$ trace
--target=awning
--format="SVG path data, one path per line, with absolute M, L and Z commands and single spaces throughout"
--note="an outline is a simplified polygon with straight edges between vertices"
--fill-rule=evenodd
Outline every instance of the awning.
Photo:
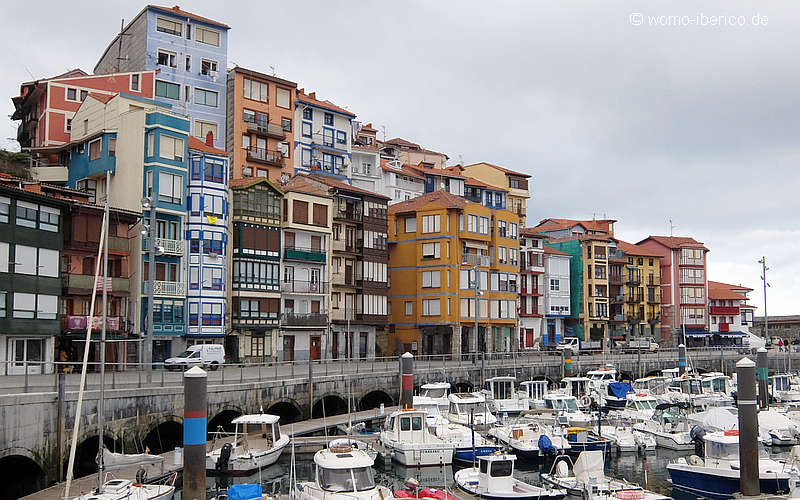
M 485 250 L 487 250 L 488 246 L 486 242 L 480 242 L 469 240 L 464 239 L 463 242 L 465 247 L 470 248 Z
M 738 338 L 743 337 L 748 334 L 744 333 L 746 332 L 736 331 L 731 331 L 727 332 L 715 332 L 715 334 L 721 336 L 719 337 L 732 338 Z
M 363 201 L 361 199 L 356 197 L 352 196 L 345 195 L 340 193 L 341 194 L 337 194 L 337 197 L 353 201 L 359 202 Z
M 685 334 L 688 337 L 699 337 L 708 336 L 712 335 L 711 332 L 705 331 L 686 331 Z

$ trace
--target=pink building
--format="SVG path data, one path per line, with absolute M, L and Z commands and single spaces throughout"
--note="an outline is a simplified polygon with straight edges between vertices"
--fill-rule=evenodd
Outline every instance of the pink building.
M 683 327 L 688 337 L 708 335 L 708 287 L 706 263 L 706 256 L 709 250 L 700 242 L 688 237 L 650 236 L 636 244 L 639 246 L 661 256 L 661 285 L 662 289 L 661 300 L 661 338 L 667 340 L 673 337 L 680 339 L 678 335 Z

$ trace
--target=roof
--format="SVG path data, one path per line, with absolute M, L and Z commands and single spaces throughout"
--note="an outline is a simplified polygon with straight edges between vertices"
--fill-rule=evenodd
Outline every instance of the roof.
M 308 179 L 322 183 L 332 188 L 358 193 L 368 196 L 388 200 L 392 198 L 386 196 L 364 189 L 340 182 L 323 174 L 312 174 L 308 175 L 302 174 L 297 174 L 300 176 L 308 178 Z
M 479 162 L 474 164 L 464 166 L 465 169 L 474 166 L 483 164 L 491 167 L 501 171 L 507 174 L 528 178 L 532 176 L 529 174 L 514 171 L 488 162 Z
M 490 185 L 476 179 L 468 177 L 464 184 L 467 186 L 475 186 L 496 191 L 508 192 L 508 190 L 500 187 Z
M 361 126 L 360 131 L 365 132 L 373 132 L 377 133 L 377 130 L 372 127 L 372 123 L 371 122 Z
M 662 245 L 672 249 L 676 249 L 684 247 L 699 248 L 709 251 L 702 242 L 700 242 L 690 237 L 657 236 L 649 236 L 636 244 L 638 245 L 648 240 L 652 240 L 657 242 Z
M 398 137 L 399 138 L 393 138 L 386 141 L 385 140 L 385 144 L 400 145 L 398 146 L 413 147 L 420 148 L 419 144 L 414 143 Z
M 297 91 L 296 98 L 295 100 L 308 104 L 340 113 L 351 117 L 355 117 L 355 114 L 345 109 L 335 105 L 329 101 L 325 101 L 317 99 L 313 91 L 311 95 L 303 93 L 303 89 Z
M 548 235 L 542 233 L 538 231 L 534 228 L 530 228 L 526 227 L 520 229 L 520 234 L 526 235 L 527 236 L 531 236 L 544 238 L 548 238 Z
M 150 8 L 168 12 L 175 15 L 185 17 L 206 23 L 222 27 L 226 29 L 230 29 L 230 26 L 223 23 L 188 12 L 183 10 L 177 5 L 171 7 L 159 6 L 150 4 L 147 8 Z
M 544 253 L 546 254 L 559 255 L 571 257 L 571 255 L 565 252 L 558 250 L 547 245 L 544 245 Z
M 569 241 L 602 241 L 609 242 L 613 240 L 610 236 L 594 234 L 575 234 L 569 237 L 561 238 L 553 238 L 549 239 L 548 243 L 557 243 Z
M 318 188 L 301 175 L 298 175 L 289 180 L 290 181 L 283 186 L 283 192 L 296 192 L 318 196 L 329 197 L 328 193 Z
M 389 206 L 389 213 L 397 213 L 414 212 L 420 209 L 430 203 L 438 203 L 442 205 L 446 208 L 456 208 L 460 209 L 465 207 L 468 203 L 465 199 L 442 190 L 424 194 L 420 196 Z
M 88 96 L 93 98 L 105 104 L 109 102 L 112 98 L 116 96 L 118 94 L 103 94 L 96 92 L 90 92 L 89 91 Z
M 235 72 L 276 83 L 294 88 L 298 85 L 294 82 L 280 78 L 237 66 L 227 71 L 231 72 Z
M 590 220 L 580 220 L 553 218 L 548 218 L 546 219 L 542 219 L 536 227 L 549 230 L 554 230 L 570 228 L 576 225 L 580 225 L 588 230 L 610 232 L 610 225 L 618 221 L 612 219 Z
M 709 280 L 708 283 L 708 290 L 709 299 L 724 300 L 747 300 L 746 292 L 754 290 L 753 289 L 741 286 L 728 284 Z
M 708 280 L 708 284 L 711 289 L 711 287 L 720 288 L 727 288 L 733 290 L 740 290 L 753 291 L 754 289 L 740 285 L 736 285 L 719 282 Z
M 426 174 L 443 176 L 453 178 L 465 179 L 467 178 L 447 169 L 425 168 L 418 166 L 410 164 L 403 164 L 404 167 L 407 167 L 423 175 Z M 419 163 L 425 163 L 424 161 Z
M 242 415 L 232 420 L 232 424 L 268 424 L 277 423 L 280 419 L 278 416 L 269 414 L 251 414 L 249 415 Z
M 188 139 L 188 145 L 189 149 L 200 151 L 207 153 L 225 156 L 227 155 L 226 151 L 208 145 L 203 141 L 195 137 L 190 135 Z
M 407 176 L 416 178 L 424 180 L 424 176 L 420 174 L 414 170 L 405 165 L 401 165 L 399 170 L 388 166 L 388 160 L 381 160 L 381 166 L 382 170 L 391 172 L 400 173 Z
M 661 255 L 655 253 L 633 244 L 615 238 L 614 240 L 616 241 L 620 250 L 629 255 L 652 257 L 661 257 Z

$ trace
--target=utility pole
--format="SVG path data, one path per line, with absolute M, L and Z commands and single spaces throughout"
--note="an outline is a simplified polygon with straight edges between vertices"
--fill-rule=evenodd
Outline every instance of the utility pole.
M 104 461 L 103 462 L 104 446 L 104 404 L 106 329 L 107 315 L 108 254 L 109 222 L 109 197 L 110 171 L 106 171 L 104 214 L 103 269 L 102 312 L 101 318 L 102 320 L 99 358 L 100 360 L 100 395 L 98 403 L 98 412 L 97 421 L 99 441 L 98 468 L 98 493 L 102 493 L 103 487 Z M 93 324 L 94 317 L 89 317 L 89 323 Z
M 766 259 L 764 255 L 758 262 L 758 263 L 762 264 L 762 270 L 761 279 L 763 283 L 764 307 L 764 339 L 767 340 L 769 339 L 769 331 L 767 309 L 767 287 L 770 286 L 766 279 L 766 273 L 769 269 L 766 265 Z
M 156 213 L 154 199 L 154 193 L 149 193 L 151 195 L 142 199 L 142 206 L 144 210 L 149 210 L 149 224 L 143 224 L 141 234 L 143 238 L 148 238 L 148 252 L 147 301 L 148 301 L 146 333 L 144 341 L 143 360 L 145 364 L 147 377 L 146 378 L 148 384 L 152 383 L 153 345 L 153 311 L 155 272 L 155 258 L 161 249 L 156 245 Z

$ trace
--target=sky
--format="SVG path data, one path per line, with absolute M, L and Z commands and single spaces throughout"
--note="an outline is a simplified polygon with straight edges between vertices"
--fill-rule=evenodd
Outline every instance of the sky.
M 759 316 L 765 311 L 759 258 L 767 259 L 768 311 L 770 315 L 800 314 L 793 297 L 800 296 L 800 168 L 799 64 L 800 3 L 786 1 L 769 2 L 549 1 L 336 1 L 258 2 L 183 0 L 180 8 L 230 25 L 228 63 L 283 77 L 357 114 L 360 121 L 370 122 L 388 138 L 401 137 L 449 155 L 451 164 L 487 161 L 532 175 L 528 225 L 545 218 L 616 218 L 616 237 L 635 243 L 649 235 L 670 235 L 695 237 L 709 248 L 709 279 L 748 286 Z M 0 25 L 7 48 L 0 53 L 0 91 L 9 117 L 21 82 L 54 75 L 78 67 L 90 72 L 121 23 L 134 17 L 145 4 L 109 0 L 101 2 L 38 1 L 34 10 L 25 2 L 3 4 Z M 17 150 L 15 121 L 4 119 L 0 147 Z

